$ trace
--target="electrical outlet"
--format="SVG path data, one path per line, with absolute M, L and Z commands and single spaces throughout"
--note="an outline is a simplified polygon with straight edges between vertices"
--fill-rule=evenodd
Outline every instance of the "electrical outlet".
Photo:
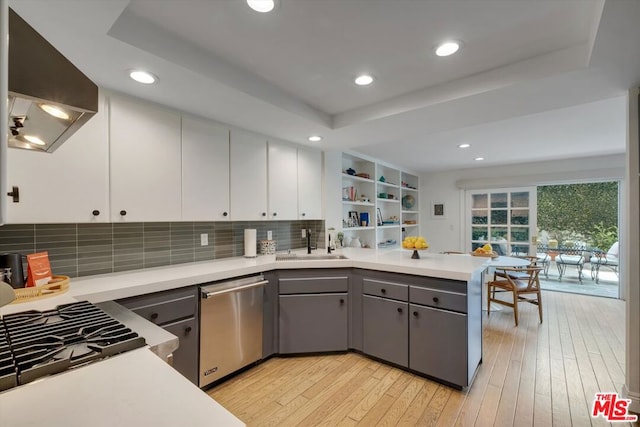
M 301 231 L 301 236 L 302 238 L 306 238 L 306 231 L 307 230 L 303 229 Z
M 272 240 L 272 231 L 270 230 L 268 231 L 267 232 L 267 240 Z
M 201 234 L 200 235 L 201 242 L 201 246 L 208 246 L 208 235 L 207 233 L 203 233 Z

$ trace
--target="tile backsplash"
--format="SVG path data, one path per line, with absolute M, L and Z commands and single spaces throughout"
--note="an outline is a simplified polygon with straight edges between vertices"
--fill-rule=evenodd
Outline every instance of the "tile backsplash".
M 267 238 L 267 231 L 271 230 L 277 243 L 277 251 L 306 247 L 306 239 L 301 237 L 301 230 L 308 228 L 312 230 L 312 246 L 324 247 L 324 220 L 311 221 L 207 222 L 100 223 L 92 224 L 21 224 L 0 226 L 0 253 L 28 253 L 48 251 L 54 274 L 75 277 L 224 258 L 242 256 L 244 252 L 244 229 L 256 228 L 258 242 Z M 208 246 L 201 246 L 201 234 L 207 234 Z

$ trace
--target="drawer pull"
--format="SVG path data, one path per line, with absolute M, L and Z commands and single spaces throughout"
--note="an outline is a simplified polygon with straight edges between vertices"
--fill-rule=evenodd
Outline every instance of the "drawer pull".
M 384 288 L 382 288 L 381 291 L 382 294 L 386 294 L 386 289 Z
M 345 301 L 343 301 L 345 300 L 341 298 L 340 300 L 340 304 L 343 305 Z
M 126 210 L 121 210 L 120 213 L 121 216 L 126 216 L 127 213 Z
M 100 211 L 98 210 L 93 210 L 92 213 L 93 216 L 98 216 L 100 215 Z
M 414 317 L 418 317 L 418 314 L 420 314 L 416 311 L 414 311 L 413 314 Z
M 439 298 L 437 297 L 433 297 L 433 301 L 434 303 L 438 303 L 439 302 Z
M 403 311 L 403 309 L 399 307 L 398 306 L 397 311 L 398 313 L 402 313 Z
M 158 313 L 152 313 L 150 316 L 150 317 L 152 320 L 156 320 L 158 317 Z
M 185 336 L 189 334 L 192 330 L 192 328 L 193 327 L 189 326 L 185 328 Z

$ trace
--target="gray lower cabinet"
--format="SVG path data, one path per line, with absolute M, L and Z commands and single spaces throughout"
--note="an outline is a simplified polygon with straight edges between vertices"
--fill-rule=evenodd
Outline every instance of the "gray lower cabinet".
M 266 358 L 278 352 L 278 301 L 278 280 L 277 273 L 273 272 L 268 272 L 263 274 L 268 283 L 264 286 L 263 303 L 263 358 Z
M 351 323 L 361 329 L 362 351 L 367 354 L 462 388 L 470 385 L 482 357 L 481 277 L 473 277 L 469 282 L 360 269 L 353 269 L 352 282 L 359 284 L 362 293 L 360 305 L 354 308 L 361 310 L 362 324 Z M 357 343 L 358 333 L 352 330 L 352 343 Z
M 278 315 L 279 323 L 277 341 L 280 354 L 344 351 L 348 350 L 349 326 L 349 293 L 350 270 L 340 269 L 305 269 L 301 270 L 285 270 L 278 272 Z
M 409 367 L 409 357 L 408 308 L 408 303 L 367 295 L 363 295 L 362 309 L 363 313 L 363 351 L 367 354 L 404 367 Z
M 346 351 L 348 347 L 348 294 L 344 293 L 309 294 L 291 294 L 279 296 L 279 353 L 284 354 L 315 352 Z
M 193 317 L 188 319 L 166 324 L 161 327 L 179 338 L 180 348 L 173 353 L 173 367 L 194 383 L 198 377 L 198 338 L 197 319 Z
M 195 384 L 198 385 L 198 338 L 199 334 L 198 321 L 198 290 L 196 286 L 176 289 L 138 296 L 116 301 L 118 303 L 131 310 L 142 317 L 154 323 L 175 335 L 179 338 L 179 347 L 173 354 L 174 368 Z
M 467 318 L 466 314 L 418 305 L 410 304 L 409 335 L 409 365 L 411 369 L 456 385 L 463 386 L 468 385 L 467 370 Z

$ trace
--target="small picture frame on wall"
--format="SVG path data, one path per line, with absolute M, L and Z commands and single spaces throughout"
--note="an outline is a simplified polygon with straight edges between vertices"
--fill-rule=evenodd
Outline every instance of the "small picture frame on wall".
M 349 211 L 349 226 L 352 227 L 356 227 L 360 226 L 359 215 L 357 211 Z
M 434 219 L 445 219 L 446 217 L 446 210 L 444 202 L 437 201 L 433 201 L 432 203 L 431 201 L 431 218 Z

